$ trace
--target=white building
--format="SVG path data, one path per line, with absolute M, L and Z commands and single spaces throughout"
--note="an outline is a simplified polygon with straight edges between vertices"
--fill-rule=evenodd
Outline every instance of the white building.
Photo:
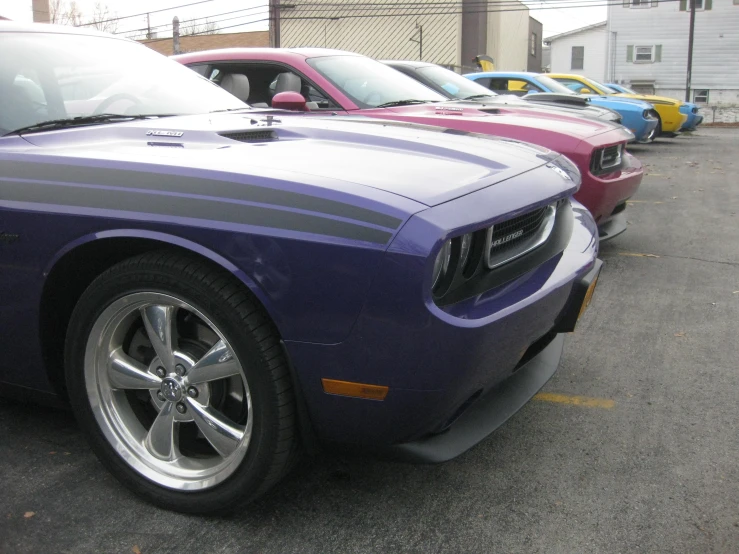
M 495 8 L 496 3 L 492 1 L 468 0 L 444 3 L 430 0 L 401 5 L 394 0 L 379 0 L 369 3 L 363 0 L 314 0 L 306 3 L 280 3 L 279 16 L 279 47 L 324 47 L 352 51 L 378 59 L 394 59 L 423 60 L 473 72 L 476 68 L 472 58 L 482 53 L 493 58 L 496 69 L 526 71 L 528 67 L 531 37 L 529 26 L 529 12 L 525 5 L 515 0 L 506 3 L 506 9 Z
M 689 0 L 670 1 L 648 0 L 624 0 L 621 5 L 610 4 L 608 11 L 608 56 L 607 80 L 620 83 L 643 91 L 681 99 L 685 99 L 690 11 Z M 703 104 L 723 106 L 739 105 L 739 0 L 696 0 L 695 32 L 690 100 Z
M 598 81 L 603 82 L 606 78 L 607 44 L 607 22 L 600 23 L 550 37 L 545 39 L 545 43 L 550 45 L 550 73 L 573 73 L 587 76 Z

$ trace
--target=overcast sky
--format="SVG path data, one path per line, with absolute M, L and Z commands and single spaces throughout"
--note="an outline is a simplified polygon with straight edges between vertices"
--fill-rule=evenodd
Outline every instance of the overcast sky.
M 265 20 L 267 16 L 266 0 L 209 0 L 192 6 L 182 7 L 151 14 L 150 19 L 153 30 L 160 30 L 164 36 L 171 34 L 171 20 L 176 15 L 182 21 L 190 19 L 210 17 L 225 32 L 239 32 L 253 30 L 266 30 L 268 26 Z M 564 0 L 564 4 L 553 0 L 527 1 L 531 16 L 542 22 L 544 26 L 544 37 L 550 36 L 606 20 L 606 8 L 605 6 L 552 9 L 550 7 L 572 5 L 573 0 Z M 198 0 L 102 0 L 116 16 L 127 16 L 195 2 Z M 0 0 L 0 15 L 19 21 L 32 21 L 31 0 Z M 146 15 L 120 20 L 118 31 L 140 31 L 146 28 Z M 76 0 L 84 13 L 92 13 L 95 0 Z M 597 0 L 581 0 L 585 3 L 606 4 Z M 537 9 L 545 6 L 550 9 Z

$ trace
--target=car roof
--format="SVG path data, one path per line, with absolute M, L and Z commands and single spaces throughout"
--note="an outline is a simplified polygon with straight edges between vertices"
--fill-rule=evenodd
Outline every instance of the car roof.
M 378 60 L 382 63 L 390 65 L 400 65 L 417 68 L 433 66 L 437 65 L 427 62 L 418 61 L 410 60 Z
M 339 50 L 323 48 L 277 48 L 261 47 L 255 48 L 238 47 L 230 48 L 209 50 L 194 52 L 172 56 L 176 60 L 182 62 L 194 61 L 206 59 L 223 61 L 244 59 L 285 60 L 290 59 L 294 60 L 337 55 L 352 56 L 361 56 L 360 54 Z
M 472 75 L 484 77 L 501 77 L 505 76 L 514 77 L 526 77 L 530 78 L 535 79 L 539 74 L 532 72 L 501 71 L 495 71 L 491 72 L 480 72 L 468 73 L 464 75 Z
M 23 23 L 7 20 L 0 20 L 0 33 L 28 33 L 51 34 L 64 34 L 88 36 L 96 36 L 104 38 L 109 38 L 121 40 L 131 40 L 124 37 L 117 36 L 85 27 L 77 27 L 65 25 L 59 25 L 35 23 Z

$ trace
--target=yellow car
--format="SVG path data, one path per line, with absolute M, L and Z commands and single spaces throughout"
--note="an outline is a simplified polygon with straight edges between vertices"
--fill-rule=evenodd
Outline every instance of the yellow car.
M 651 103 L 659 114 L 660 120 L 657 129 L 657 134 L 666 134 L 677 133 L 687 119 L 687 115 L 679 112 L 682 102 L 671 98 L 651 95 L 620 93 L 598 82 L 579 75 L 571 74 L 560 74 L 552 73 L 546 75 L 580 94 L 595 94 L 638 99 Z

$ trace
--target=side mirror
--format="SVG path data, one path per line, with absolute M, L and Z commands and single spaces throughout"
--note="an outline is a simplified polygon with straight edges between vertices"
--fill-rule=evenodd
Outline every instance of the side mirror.
M 581 94 L 592 94 L 592 92 L 589 88 L 585 87 L 584 87 L 579 90 L 580 95 Z
M 281 92 L 275 95 L 272 100 L 272 108 L 296 111 L 308 111 L 305 98 L 299 93 L 291 91 L 284 91 L 286 92 Z

